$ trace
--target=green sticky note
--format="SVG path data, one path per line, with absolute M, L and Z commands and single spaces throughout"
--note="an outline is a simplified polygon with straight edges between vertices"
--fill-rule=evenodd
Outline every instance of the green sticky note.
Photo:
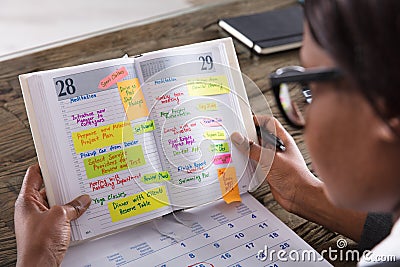
M 169 171 L 163 171 L 161 172 L 152 173 L 148 174 L 144 174 L 142 178 L 141 179 L 142 182 L 146 184 L 159 183 L 170 180 L 170 176 L 168 172 Z
M 93 157 L 84 159 L 84 164 L 87 176 L 89 179 L 118 172 L 118 171 L 125 170 L 129 168 L 134 168 L 146 164 L 144 157 L 143 151 L 141 145 L 137 146 L 133 146 L 122 150 L 115 151 L 108 153 Z

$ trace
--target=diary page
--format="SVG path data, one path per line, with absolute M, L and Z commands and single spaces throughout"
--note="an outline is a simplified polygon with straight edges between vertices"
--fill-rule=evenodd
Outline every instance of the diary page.
M 163 168 L 169 171 L 170 177 L 167 185 L 171 200 L 171 204 L 177 209 L 194 206 L 210 202 L 222 197 L 228 202 L 240 200 L 240 193 L 247 191 L 250 178 L 247 156 L 238 152 L 231 142 L 229 137 L 232 132 L 237 131 L 246 134 L 235 85 L 231 75 L 232 70 L 227 63 L 224 43 L 220 41 L 214 41 L 206 44 L 181 48 L 167 49 L 159 52 L 149 53 L 139 57 L 135 63 L 149 110 L 151 118 L 157 126 L 154 133 Z
M 63 204 L 82 194 L 89 194 L 93 201 L 88 210 L 76 221 L 72 222 L 74 241 L 96 236 L 160 216 L 171 211 L 166 185 L 161 179 L 149 183 L 147 178 L 159 175 L 168 175 L 161 166 L 154 140 L 154 122 L 148 119 L 149 109 L 142 93 L 132 58 L 114 60 L 58 70 L 46 74 L 37 82 L 38 75 L 28 81 L 30 89 L 42 83 L 44 90 L 30 91 L 40 123 L 41 134 L 46 142 L 42 144 L 46 153 L 45 159 L 40 155 L 40 160 L 46 160 L 52 181 L 51 186 L 55 188 L 56 204 Z M 43 98 L 44 105 L 38 105 Z

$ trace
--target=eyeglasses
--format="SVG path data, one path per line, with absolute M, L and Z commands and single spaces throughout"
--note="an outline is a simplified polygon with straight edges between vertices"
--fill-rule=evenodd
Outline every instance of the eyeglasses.
M 309 82 L 330 81 L 335 80 L 341 77 L 341 74 L 339 70 L 335 68 L 324 68 L 306 69 L 300 66 L 290 66 L 288 67 L 280 68 L 270 75 L 270 82 L 278 107 L 289 124 L 295 127 L 300 128 L 304 127 L 306 120 L 306 111 L 308 104 L 311 104 L 312 100 L 312 93 L 309 86 L 308 87 Z

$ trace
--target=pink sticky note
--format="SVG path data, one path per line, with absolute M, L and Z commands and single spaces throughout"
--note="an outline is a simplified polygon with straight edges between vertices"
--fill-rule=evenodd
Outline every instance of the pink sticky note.
M 122 68 L 118 69 L 100 81 L 98 87 L 100 89 L 107 89 L 122 79 L 128 75 L 128 73 L 125 67 L 120 67 Z
M 202 124 L 207 127 L 216 127 L 221 126 L 222 120 L 221 118 L 215 118 L 213 119 L 209 118 L 211 119 L 206 118 L 208 119 L 204 119 L 201 121 L 201 125 Z
M 222 155 L 215 156 L 213 160 L 213 162 L 215 165 L 226 164 L 231 162 L 231 154 L 220 154 Z

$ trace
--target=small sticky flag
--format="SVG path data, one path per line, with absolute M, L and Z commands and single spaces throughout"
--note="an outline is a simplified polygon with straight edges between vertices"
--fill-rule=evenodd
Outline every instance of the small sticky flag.
M 229 204 L 229 203 L 237 201 L 241 202 L 240 194 L 238 186 L 237 176 L 236 175 L 236 171 L 234 167 L 230 167 L 226 168 L 223 168 L 217 169 L 218 173 L 218 179 L 219 179 L 222 196 L 225 202 Z
M 220 154 L 222 155 L 218 155 L 214 157 L 213 162 L 215 165 L 226 164 L 231 162 L 231 154 Z
M 212 130 L 204 132 L 203 136 L 207 139 L 216 140 L 225 140 L 226 138 L 225 131 L 223 130 Z

